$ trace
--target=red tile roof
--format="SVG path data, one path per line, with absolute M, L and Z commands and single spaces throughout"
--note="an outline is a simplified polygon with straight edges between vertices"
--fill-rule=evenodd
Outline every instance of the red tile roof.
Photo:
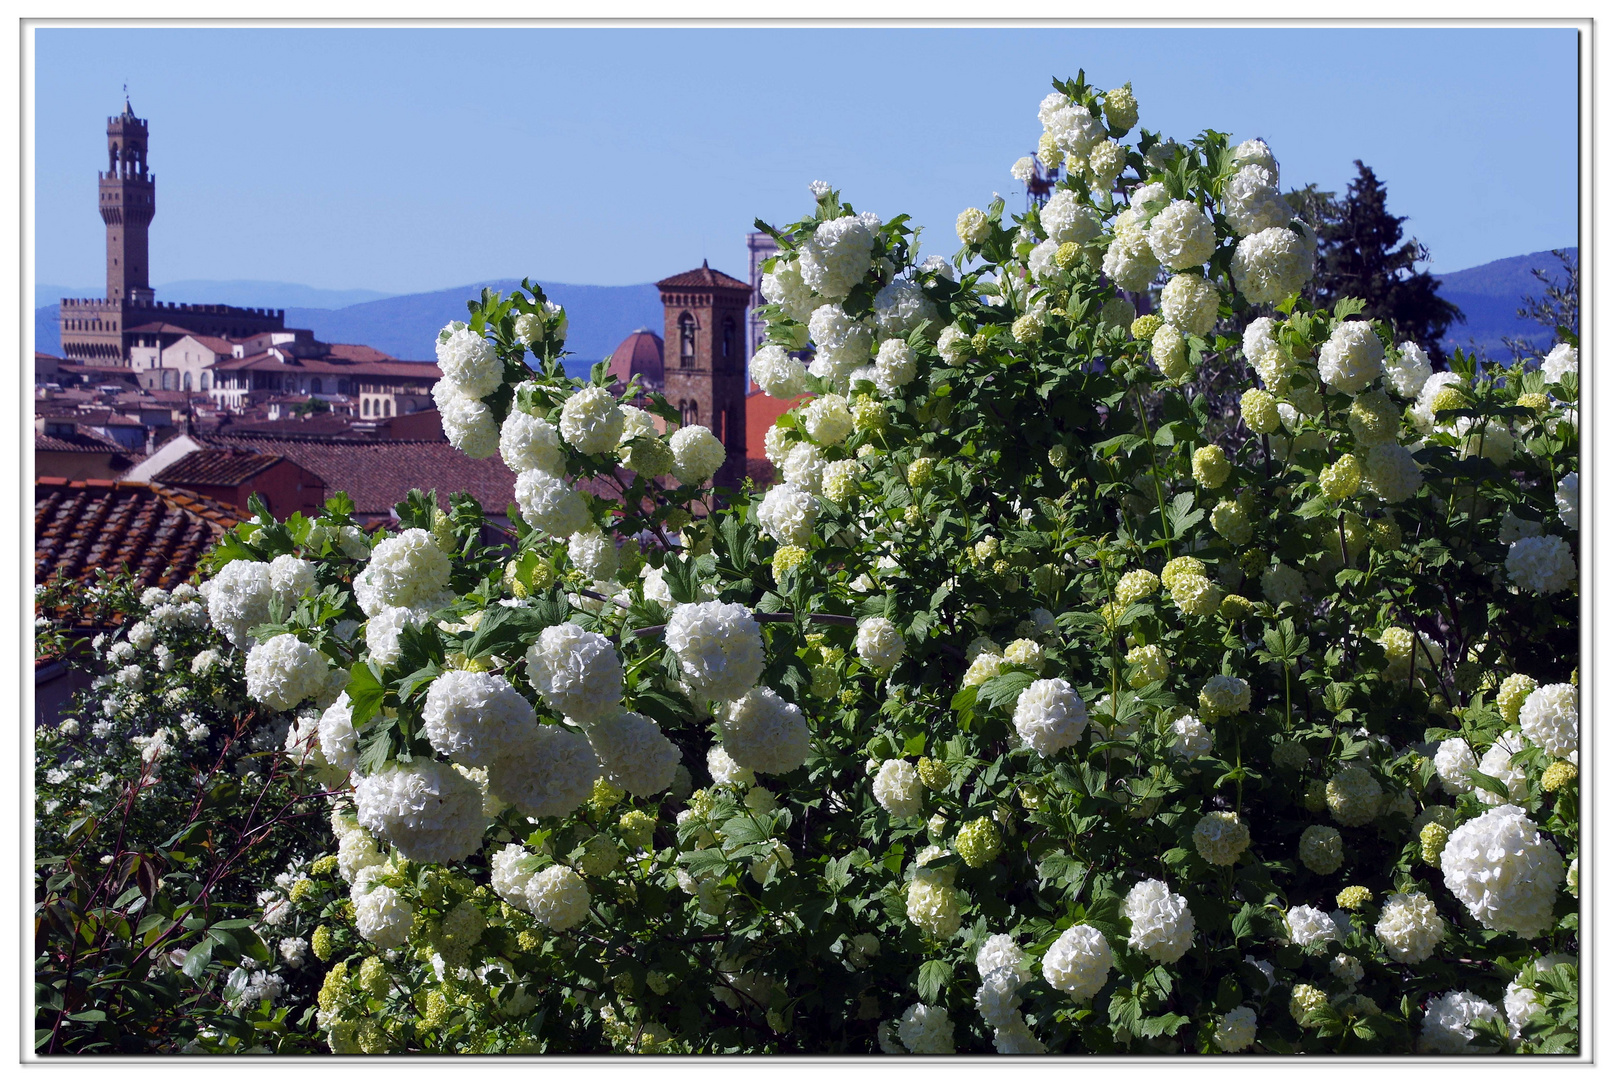
M 280 438 L 237 434 L 238 425 L 198 439 L 213 448 L 239 447 L 261 454 L 282 455 L 325 480 L 327 494 L 346 490 L 361 515 L 385 515 L 414 488 L 437 491 L 440 503 L 446 508 L 448 494 L 465 491 L 475 497 L 489 515 L 502 515 L 514 498 L 515 476 L 498 456 L 473 460 L 444 441 L 384 440 L 368 442 Z
M 153 478 L 155 482 L 175 486 L 210 485 L 233 486 L 246 482 L 284 460 L 283 456 L 258 454 L 249 450 L 233 449 L 206 449 L 193 451 L 164 469 Z
M 125 329 L 125 332 L 187 336 L 194 336 L 193 331 L 181 326 L 159 321 Z
M 96 568 L 112 571 L 126 565 L 141 586 L 171 587 L 189 578 L 201 557 L 226 530 L 239 522 L 238 510 L 211 499 L 156 484 L 101 480 L 69 481 L 61 478 L 43 477 L 36 479 L 35 536 L 35 581 L 40 584 L 54 577 L 91 579 Z
M 72 435 L 48 435 L 35 432 L 35 452 L 47 451 L 58 452 L 128 454 L 127 448 L 117 442 L 76 424 Z
M 751 287 L 748 283 L 712 269 L 703 261 L 702 267 L 669 277 L 656 283 L 660 289 L 677 288 L 711 288 L 740 289 L 749 294 Z
M 189 337 L 205 347 L 217 355 L 233 356 L 234 344 L 228 339 L 206 335 L 194 332 L 188 332 L 185 336 Z

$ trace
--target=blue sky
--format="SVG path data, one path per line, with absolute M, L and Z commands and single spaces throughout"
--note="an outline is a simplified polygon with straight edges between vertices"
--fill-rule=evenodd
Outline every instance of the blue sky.
M 1578 241 L 1578 45 L 1574 29 L 1227 29 L 289 29 L 47 28 L 35 36 L 36 281 L 83 287 L 103 281 L 103 227 L 96 212 L 95 171 L 104 167 L 104 118 L 121 110 L 125 79 L 137 114 L 149 120 L 159 208 L 151 232 L 152 281 L 247 278 L 405 293 L 512 275 L 595 285 L 649 281 L 709 261 L 743 277 L 752 218 L 786 223 L 809 209 L 808 182 L 828 179 L 860 210 L 910 214 L 933 238 L 928 250 L 951 253 L 956 212 L 1001 193 L 1023 206 L 1008 166 L 1036 146 L 1036 107 L 1053 78 L 1081 69 L 1102 88 L 1132 81 L 1145 127 L 1185 140 L 1207 126 L 1272 143 L 1287 187 L 1312 182 L 1342 193 L 1362 158 L 1388 186 L 1390 207 L 1431 250 L 1433 270 L 1446 271 Z

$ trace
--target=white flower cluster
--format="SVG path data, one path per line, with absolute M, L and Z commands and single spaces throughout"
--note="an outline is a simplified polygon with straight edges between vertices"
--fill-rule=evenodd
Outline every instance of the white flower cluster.
M 751 359 L 750 368 L 751 378 L 762 391 L 770 397 L 787 400 L 799 396 L 807 391 L 805 366 L 790 356 L 783 347 L 776 344 L 769 344 L 757 350 Z
M 275 711 L 291 709 L 303 701 L 322 693 L 330 670 L 326 658 L 318 651 L 290 633 L 277 635 L 254 647 L 246 658 L 245 673 L 248 696 Z
M 1042 960 L 1042 973 L 1045 980 L 1056 989 L 1066 993 L 1074 1001 L 1088 1000 L 1103 987 L 1114 964 L 1113 951 L 1103 933 L 1089 925 L 1077 925 L 1069 928 L 1049 947 Z
M 531 877 L 524 891 L 527 910 L 541 923 L 553 930 L 563 931 L 579 924 L 587 917 L 590 895 L 585 881 L 577 872 L 566 866 L 550 866 Z
M 1214 226 L 1209 216 L 1197 203 L 1186 200 L 1175 200 L 1154 216 L 1148 228 L 1148 242 L 1158 263 L 1172 270 L 1182 270 L 1200 266 L 1209 259 L 1216 245 Z
M 1267 228 L 1244 237 L 1235 249 L 1230 268 L 1236 288 L 1252 303 L 1277 303 L 1298 292 L 1310 279 L 1314 271 L 1316 244 L 1309 234 L 1303 235 L 1285 226 Z
M 713 477 L 726 459 L 727 450 L 708 428 L 700 425 L 691 425 L 677 429 L 668 441 L 673 458 L 672 474 L 683 484 L 698 485 Z
M 712 700 L 733 700 L 739 698 L 758 682 L 765 661 L 760 626 L 743 605 L 710 601 L 677 606 L 669 617 L 664 636 L 665 643 L 677 658 L 684 677 L 693 688 Z
M 1250 163 L 1242 166 L 1226 184 L 1222 199 L 1222 212 L 1239 237 L 1248 237 L 1270 229 L 1285 227 L 1294 215 L 1279 191 L 1276 174 L 1259 163 Z
M 373 617 L 388 608 L 407 608 L 419 613 L 428 613 L 452 603 L 455 597 L 448 587 L 451 566 L 449 558 L 425 529 L 411 528 L 398 535 L 382 541 L 373 548 L 368 565 L 354 578 L 353 587 L 356 600 L 366 615 Z
M 1521 588 L 1543 595 L 1549 595 L 1572 587 L 1577 582 L 1577 571 L 1571 547 L 1561 538 L 1551 535 L 1520 538 L 1510 545 L 1506 559 L 1506 567 L 1511 580 Z
M 1433 901 L 1421 892 L 1393 894 L 1385 901 L 1374 932 L 1391 958 L 1402 963 L 1417 964 L 1429 959 L 1446 933 L 1446 924 Z
M 1253 1044 L 1257 1028 L 1257 1015 L 1249 1006 L 1240 1006 L 1231 1010 L 1217 1020 L 1212 1036 L 1218 1048 L 1227 1053 L 1239 1053 Z
M 1577 760 L 1578 740 L 1578 688 L 1569 682 L 1541 686 L 1531 692 L 1519 711 L 1519 721 L 1522 733 L 1531 743 L 1557 758 Z
M 1086 705 L 1070 683 L 1061 678 L 1035 680 L 1022 692 L 1016 702 L 1013 720 L 1019 738 L 1042 757 L 1047 757 L 1075 744 L 1084 733 L 1088 720 Z
M 905 644 L 899 631 L 889 619 L 876 616 L 859 621 L 856 639 L 856 648 L 860 659 L 875 672 L 889 671 L 905 656 Z
M 819 510 L 818 498 L 811 492 L 787 482 L 769 487 L 755 511 L 757 524 L 765 533 L 779 543 L 807 547 L 811 544 L 814 528 Z
M 499 431 L 490 408 L 481 400 L 499 388 L 503 380 L 503 366 L 492 343 L 460 322 L 451 322 L 439 332 L 436 350 L 441 377 L 433 386 L 433 394 L 447 439 L 455 447 L 473 458 L 488 458 L 498 449 Z
M 448 863 L 467 859 L 480 848 L 485 824 L 482 812 L 482 796 L 476 785 L 445 763 L 417 757 L 408 763 L 394 761 L 356 783 L 354 797 L 359 825 L 373 835 L 388 841 L 405 857 L 417 862 Z
M 605 778 L 615 786 L 641 798 L 648 798 L 668 788 L 672 783 L 681 758 L 679 750 L 664 734 L 655 721 L 636 712 L 622 711 L 597 721 L 587 728 L 587 737 L 598 759 Z
M 562 407 L 559 428 L 562 438 L 582 454 L 603 454 L 611 451 L 619 444 L 627 416 L 608 389 L 590 385 L 581 389 L 568 397 Z
M 352 899 L 356 926 L 360 936 L 382 949 L 398 949 L 406 945 L 415 914 L 413 906 L 392 888 L 385 885 L 376 885 L 366 890 L 355 888 Z
M 526 653 L 529 678 L 546 704 L 556 712 L 581 724 L 588 724 L 617 710 L 622 695 L 623 667 L 614 646 L 602 635 L 568 622 L 546 627 Z
M 507 467 L 518 474 L 534 469 L 558 477 L 564 472 L 565 460 L 558 430 L 545 419 L 533 416 L 518 409 L 512 409 L 500 429 L 499 452 Z
M 567 815 L 587 800 L 600 773 L 599 759 L 585 736 L 553 725 L 539 724 L 524 736 L 511 751 L 498 758 L 487 770 L 489 793 L 498 800 L 515 807 L 531 819 Z
M 1441 1054 L 1499 1052 L 1497 1047 L 1476 1047 L 1471 1045 L 1474 1035 L 1470 1025 L 1475 1020 L 1493 1021 L 1501 1018 L 1500 1013 L 1489 1002 L 1467 991 L 1452 991 L 1427 1002 L 1418 1045 L 1419 1052 Z
M 452 669 L 440 675 L 431 683 L 423 710 L 423 732 L 435 751 L 469 767 L 485 768 L 503 755 L 512 751 L 535 726 L 535 713 L 529 702 L 501 675 Z
M 768 687 L 757 687 L 730 703 L 722 715 L 720 724 L 724 749 L 737 764 L 758 773 L 784 773 L 792 771 L 804 763 L 810 750 L 810 732 L 804 715 L 799 707 L 786 701 Z
M 872 255 L 878 221 L 867 216 L 846 215 L 821 224 L 801 246 L 799 258 L 799 274 L 804 284 L 821 297 L 833 301 L 843 300 L 866 275 L 872 264 Z
M 1556 893 L 1564 881 L 1564 865 L 1561 856 L 1520 807 L 1509 804 L 1495 807 L 1453 829 L 1439 859 L 1446 886 L 1479 922 L 1490 930 L 1514 932 L 1525 938 L 1537 937 L 1549 930 Z
M 1548 384 L 1560 383 L 1564 375 L 1578 372 L 1578 350 L 1566 343 L 1558 343 L 1542 360 L 1539 370 Z
M 1422 485 L 1422 468 L 1407 447 L 1394 442 L 1384 442 L 1371 447 L 1366 456 L 1366 479 L 1371 489 L 1389 503 L 1400 503 L 1413 496 Z
M 872 785 L 872 792 L 877 802 L 894 818 L 906 818 L 921 813 L 923 788 L 916 766 L 904 759 L 889 759 L 882 763 Z
M 1307 946 L 1340 940 L 1339 928 L 1327 913 L 1311 905 L 1296 905 L 1285 913 L 1285 925 L 1290 940 L 1294 945 Z
M 591 521 L 587 505 L 580 494 L 559 477 L 536 468 L 520 473 L 516 481 L 514 494 L 523 519 L 532 527 L 557 537 L 567 537 L 588 527 Z
M 244 559 L 232 560 L 208 581 L 206 589 L 207 613 L 213 625 L 237 648 L 247 648 L 252 629 L 270 620 L 270 602 L 278 598 L 286 615 L 313 583 L 312 567 L 291 556 L 282 556 L 273 563 L 262 563 Z
M 1433 760 L 1436 772 L 1446 793 L 1454 795 L 1471 790 L 1474 785 L 1465 772 L 1478 768 L 1478 760 L 1469 744 L 1462 737 L 1452 737 L 1441 742 L 1436 750 Z
M 352 722 L 351 700 L 344 691 L 321 715 L 318 728 L 318 741 L 321 752 L 330 766 L 345 771 L 350 771 L 357 766 L 357 734 Z
M 945 1008 L 915 1003 L 905 1011 L 897 1027 L 897 1036 L 909 1051 L 916 1054 L 951 1054 L 954 1049 L 954 1026 Z
M 1171 892 L 1167 884 L 1159 879 L 1145 879 L 1132 887 L 1124 900 L 1123 911 L 1132 924 L 1128 944 L 1159 963 L 1174 963 L 1186 953 L 1192 942 L 1196 924 L 1185 898 Z
M 1384 349 L 1370 322 L 1348 321 L 1338 325 L 1318 352 L 1317 369 L 1322 380 L 1330 391 L 1354 395 L 1365 389 L 1383 373 Z
M 1159 315 L 1166 321 L 1185 333 L 1206 336 L 1214 326 L 1219 310 L 1220 296 L 1216 286 L 1197 273 L 1182 273 L 1172 277 L 1161 291 Z

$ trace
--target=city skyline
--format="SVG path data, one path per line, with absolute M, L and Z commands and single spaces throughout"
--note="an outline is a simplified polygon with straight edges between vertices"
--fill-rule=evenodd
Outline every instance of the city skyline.
M 743 275 L 752 218 L 785 223 L 810 209 L 809 181 L 828 179 L 860 210 L 913 214 L 932 252 L 952 253 L 955 213 L 1001 192 L 1015 207 L 1024 195 L 1007 168 L 1036 143 L 1036 109 L 1051 76 L 1086 72 L 1099 87 L 1131 81 L 1143 108 L 1141 126 L 1186 140 L 1215 117 L 1237 138 L 1266 137 L 1282 162 L 1284 187 L 1313 183 L 1342 194 L 1360 157 L 1387 183 L 1391 208 L 1430 249 L 1436 273 L 1578 241 L 1578 42 L 1574 29 L 1290 30 L 903 29 L 889 30 L 441 30 L 39 29 L 35 40 L 36 281 L 80 287 L 97 280 L 104 247 L 94 194 L 107 117 L 122 109 L 125 78 L 135 113 L 149 122 L 158 211 L 151 230 L 151 280 L 256 279 L 404 294 L 511 275 L 585 284 L 637 284 L 686 269 L 698 259 Z M 166 62 L 176 55 L 231 57 L 231 67 Z M 1506 63 L 1508 80 L 1475 77 Z M 782 47 L 795 57 L 784 65 L 767 57 Z

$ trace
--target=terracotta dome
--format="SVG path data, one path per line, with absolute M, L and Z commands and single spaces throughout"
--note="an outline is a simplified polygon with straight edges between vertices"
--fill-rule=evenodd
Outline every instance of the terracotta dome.
M 608 370 L 623 386 L 635 375 L 639 376 L 641 385 L 647 390 L 659 392 L 664 389 L 663 366 L 663 342 L 660 336 L 644 328 L 640 328 L 624 339 L 612 353 Z

